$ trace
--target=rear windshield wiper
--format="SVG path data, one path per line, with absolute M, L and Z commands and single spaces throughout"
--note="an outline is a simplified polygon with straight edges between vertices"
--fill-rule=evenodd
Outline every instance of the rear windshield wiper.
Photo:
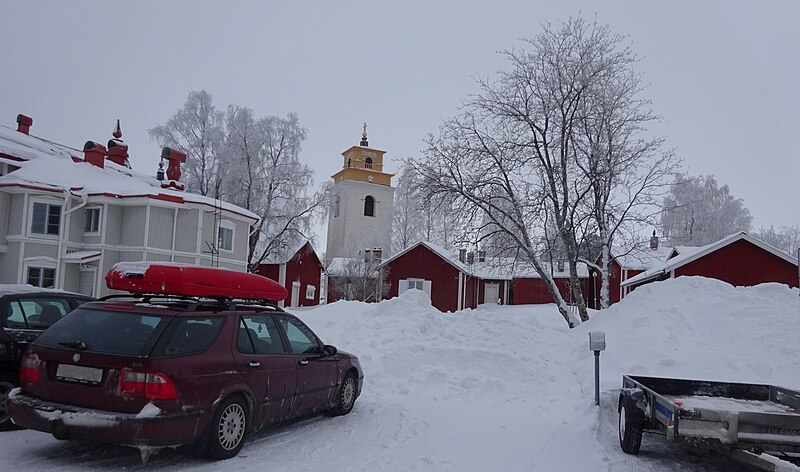
M 57 344 L 64 346 L 73 348 L 81 350 L 85 350 L 87 349 L 87 345 L 82 341 L 70 341 L 66 342 L 60 342 Z

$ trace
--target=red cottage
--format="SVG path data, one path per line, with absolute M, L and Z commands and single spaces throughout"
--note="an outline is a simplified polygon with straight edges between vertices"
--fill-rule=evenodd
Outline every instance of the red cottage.
M 266 263 L 260 264 L 256 273 L 277 281 L 287 289 L 289 296 L 286 300 L 291 307 L 314 306 L 319 304 L 319 295 L 322 276 L 322 264 L 310 242 L 306 241 L 294 250 L 288 251 L 287 255 L 271 259 Z M 280 301 L 279 305 L 284 306 L 284 301 Z
M 622 288 L 632 290 L 636 287 L 653 281 L 684 276 L 702 276 L 721 280 L 735 286 L 750 286 L 770 282 L 782 283 L 792 287 L 798 287 L 798 262 L 790 255 L 744 232 L 738 232 L 709 245 L 696 248 L 675 247 L 670 256 L 664 263 L 658 264 L 640 274 L 621 283 Z

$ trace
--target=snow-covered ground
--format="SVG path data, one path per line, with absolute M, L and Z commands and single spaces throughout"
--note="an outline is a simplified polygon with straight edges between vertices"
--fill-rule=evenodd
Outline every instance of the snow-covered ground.
M 364 391 L 351 415 L 337 418 L 314 418 L 271 429 L 252 438 L 237 458 L 217 463 L 206 462 L 185 451 L 163 450 L 142 466 L 136 449 L 77 442 L 60 442 L 43 433 L 28 431 L 0 433 L 0 471 L 112 469 L 160 470 L 399 471 L 744 471 L 726 458 L 706 456 L 657 436 L 645 436 L 639 456 L 628 456 L 619 449 L 616 428 L 616 401 L 623 373 L 777 384 L 800 389 L 800 293 L 781 285 L 772 284 L 738 289 L 717 280 L 683 277 L 640 287 L 628 298 L 606 311 L 591 313 L 592 320 L 571 331 L 552 305 L 484 307 L 445 315 L 432 308 L 422 292 L 413 291 L 379 304 L 343 302 L 296 312 L 328 343 L 359 355 L 366 376 Z M 608 347 L 601 357 L 601 407 L 594 406 L 593 355 L 588 349 L 588 331 L 605 331 Z

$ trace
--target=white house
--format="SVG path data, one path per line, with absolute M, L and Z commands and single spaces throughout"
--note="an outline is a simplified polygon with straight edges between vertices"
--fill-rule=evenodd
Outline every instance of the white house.
M 245 271 L 250 228 L 258 221 L 258 216 L 242 208 L 211 198 L 182 191 L 179 166 L 186 156 L 165 149 L 164 157 L 169 161 L 168 180 L 161 181 L 130 169 L 128 150 L 118 126 L 107 147 L 88 140 L 82 151 L 29 134 L 33 119 L 19 114 L 17 130 L 0 125 L 0 283 L 27 283 L 38 286 L 60 288 L 95 296 L 108 294 L 103 277 L 113 264 L 123 261 L 166 261 L 224 267 Z

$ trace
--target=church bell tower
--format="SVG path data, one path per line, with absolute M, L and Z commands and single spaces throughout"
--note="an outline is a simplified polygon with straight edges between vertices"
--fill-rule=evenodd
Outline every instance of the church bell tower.
M 381 251 L 384 258 L 391 256 L 391 231 L 394 189 L 391 182 L 392 174 L 383 172 L 383 162 L 385 151 L 370 148 L 367 139 L 367 124 L 364 123 L 361 141 L 358 146 L 353 146 L 343 152 L 342 169 L 332 176 L 334 182 L 329 212 L 326 256 L 327 260 L 340 257 L 350 258 L 362 256 L 365 249 Z

